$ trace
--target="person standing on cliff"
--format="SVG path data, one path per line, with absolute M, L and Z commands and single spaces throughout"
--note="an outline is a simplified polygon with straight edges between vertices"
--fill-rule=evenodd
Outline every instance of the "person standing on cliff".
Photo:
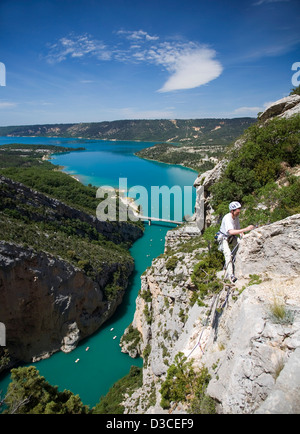
M 237 249 L 237 235 L 243 236 L 245 232 L 253 230 L 255 226 L 250 225 L 245 228 L 241 229 L 240 227 L 239 216 L 241 209 L 241 204 L 236 201 L 230 203 L 229 208 L 229 213 L 224 216 L 218 234 L 219 250 L 224 254 L 225 260 L 225 278 L 230 275 L 230 280 L 233 284 L 237 279 L 234 274 L 234 269 L 232 260 L 236 253 Z

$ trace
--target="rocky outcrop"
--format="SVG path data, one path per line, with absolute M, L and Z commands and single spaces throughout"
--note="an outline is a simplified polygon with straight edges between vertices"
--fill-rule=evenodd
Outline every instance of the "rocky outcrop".
M 172 231 L 173 253 L 153 261 L 152 266 L 142 277 L 142 288 L 132 326 L 138 330 L 142 337 L 138 347 L 139 353 L 144 354 L 143 387 L 125 401 L 126 412 L 166 413 L 160 406 L 160 388 L 169 367 L 174 361 L 176 354 L 183 352 L 193 363 L 196 369 L 204 365 L 208 368 L 212 378 L 207 389 L 208 394 L 216 401 L 218 413 L 300 413 L 299 401 L 300 369 L 298 357 L 300 346 L 300 258 L 299 254 L 300 240 L 300 215 L 295 215 L 276 223 L 256 229 L 244 237 L 240 245 L 235 269 L 240 279 L 235 287 L 225 285 L 220 293 L 207 295 L 200 306 L 196 303 L 192 307 L 190 302 L 195 292 L 190 280 L 190 276 L 202 250 L 200 237 L 185 241 L 181 238 L 180 243 L 175 242 L 176 231 Z M 173 403 L 172 412 L 185 414 L 188 410 L 188 403 Z
M 118 263 L 106 265 L 101 273 L 93 280 L 86 275 L 83 271 L 58 257 L 55 257 L 44 252 L 37 252 L 32 249 L 23 247 L 16 244 L 0 241 L 0 317 L 6 328 L 7 344 L 11 357 L 20 361 L 29 362 L 48 357 L 53 353 L 59 350 L 68 352 L 75 348 L 79 341 L 97 330 L 114 312 L 116 308 L 121 302 L 129 276 L 133 269 L 133 265 L 130 261 L 125 272 L 123 263 L 122 272 Z M 121 277 L 117 283 L 124 288 L 113 301 L 106 300 L 103 295 L 105 286 L 111 281 L 116 271 Z
M 195 322 L 200 311 L 191 308 L 190 303 L 194 288 L 190 278 L 194 268 L 199 260 L 199 256 L 205 249 L 196 223 L 189 223 L 188 231 L 181 228 L 167 232 L 165 255 L 154 260 L 151 267 L 141 276 L 141 290 L 136 302 L 136 312 L 131 326 L 139 332 L 141 338 L 136 348 L 137 352 L 144 357 L 143 378 L 143 387 L 132 394 L 124 403 L 127 413 L 168 413 L 160 407 L 160 391 L 161 383 L 179 350 L 178 346 L 181 338 L 185 334 L 187 329 L 193 328 L 189 321 L 192 317 Z M 127 353 L 128 342 L 124 346 L 121 341 L 122 350 Z
M 298 214 L 272 224 L 260 227 L 250 233 L 243 238 L 240 244 L 239 253 L 236 260 L 235 268 L 237 277 L 242 277 L 245 275 L 266 273 L 270 273 L 273 277 L 277 275 L 296 276 L 300 274 L 300 240 L 299 231 L 300 215 Z
M 267 108 L 259 117 L 260 120 L 265 121 L 274 117 L 284 118 L 288 118 L 296 114 L 300 114 L 300 95 L 294 94 L 283 98 L 270 104 Z
M 209 384 L 208 393 L 220 403 L 220 411 L 226 413 L 281 413 L 299 413 L 300 366 L 296 359 L 300 349 L 300 258 L 299 254 L 300 240 L 299 226 L 300 222 L 300 215 L 294 215 L 271 225 L 260 228 L 245 236 L 240 245 L 236 263 L 236 273 L 239 277 L 237 288 L 242 292 L 236 302 L 230 301 L 228 308 L 219 324 L 217 337 L 213 343 L 212 339 L 202 360 L 207 364 L 213 366 L 213 360 L 217 355 L 218 366 L 214 373 L 215 378 Z M 223 351 L 217 351 L 217 346 L 222 344 Z M 277 399 L 280 395 L 284 402 Z M 249 286 L 251 279 L 253 284 Z

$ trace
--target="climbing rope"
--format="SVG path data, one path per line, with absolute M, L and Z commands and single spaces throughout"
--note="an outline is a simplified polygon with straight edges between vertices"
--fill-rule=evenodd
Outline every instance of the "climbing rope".
M 223 268 L 224 272 L 223 282 L 224 281 L 227 275 L 227 270 L 230 263 L 231 263 L 233 267 L 236 259 L 236 253 L 238 249 L 239 245 L 239 240 L 237 240 L 237 244 L 236 245 L 231 252 L 231 258 L 227 265 L 225 263 Z
M 212 314 L 213 309 L 215 304 L 217 305 L 216 300 L 217 302 L 219 298 L 219 294 L 215 294 L 212 301 L 205 323 L 201 332 L 198 340 L 196 344 L 189 354 L 188 354 L 187 358 L 189 358 L 194 351 L 195 351 L 198 346 L 204 355 L 204 351 L 201 346 L 201 340 L 204 332 L 208 325 L 211 316 L 213 316 L 213 320 L 212 321 L 212 325 L 214 324 L 216 307 L 215 307 L 213 315 Z M 239 242 L 238 241 L 236 245 L 231 252 L 231 258 L 225 269 L 225 264 L 222 270 L 226 269 L 224 274 L 223 281 L 224 288 L 227 288 L 226 295 L 224 302 L 219 310 L 223 311 L 228 301 L 231 290 L 231 289 L 233 285 L 225 282 L 226 272 L 227 272 L 227 268 L 230 262 L 234 265 L 235 259 L 236 259 L 236 255 L 235 254 L 239 246 Z
M 209 311 L 207 317 L 206 321 L 199 337 L 198 341 L 192 350 L 187 357 L 188 358 L 189 358 L 196 348 L 199 346 L 199 347 L 201 350 L 203 354 L 204 352 L 201 347 L 201 339 L 205 329 L 206 329 L 207 325 L 208 325 L 209 319 L 211 315 L 212 310 L 216 300 L 218 299 L 219 295 L 220 294 L 215 294 L 213 298 L 213 300 Z

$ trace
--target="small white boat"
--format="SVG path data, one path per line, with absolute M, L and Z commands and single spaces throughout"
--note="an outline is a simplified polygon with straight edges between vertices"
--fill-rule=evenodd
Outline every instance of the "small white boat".
M 76 362 L 77 364 L 80 359 L 79 358 L 75 360 L 75 364 Z
M 115 328 L 111 328 L 110 331 L 113 331 L 114 329 Z
M 113 339 L 116 339 L 117 337 L 118 336 L 114 336 Z

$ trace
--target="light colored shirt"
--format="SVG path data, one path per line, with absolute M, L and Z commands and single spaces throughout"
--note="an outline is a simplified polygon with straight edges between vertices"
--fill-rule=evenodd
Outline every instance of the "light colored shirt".
M 237 217 L 234 219 L 233 220 L 232 216 L 230 212 L 224 216 L 222 220 L 222 222 L 220 228 L 221 235 L 228 237 L 230 236 L 229 231 L 229 230 L 233 229 L 237 230 L 241 228 L 240 227 L 239 217 Z

